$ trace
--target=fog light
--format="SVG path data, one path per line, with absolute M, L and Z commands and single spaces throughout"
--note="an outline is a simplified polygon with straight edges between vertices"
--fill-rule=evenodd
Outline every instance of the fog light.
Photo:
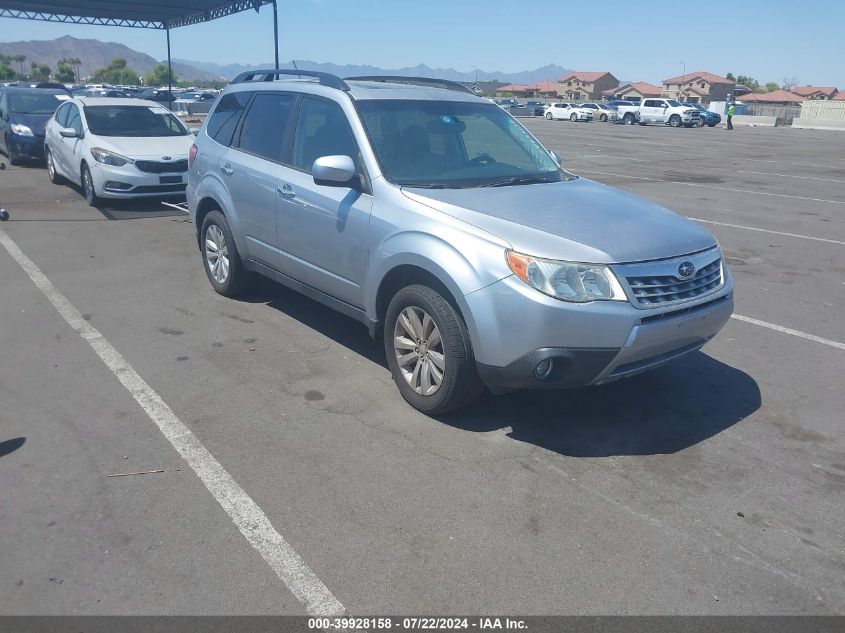
M 543 380 L 547 379 L 550 375 L 552 371 L 553 367 L 553 359 L 545 359 L 536 365 L 534 372 L 535 378 L 539 380 Z
M 133 186 L 130 184 L 121 182 L 113 181 L 108 181 L 105 185 L 105 189 L 122 190 L 126 190 L 131 188 Z

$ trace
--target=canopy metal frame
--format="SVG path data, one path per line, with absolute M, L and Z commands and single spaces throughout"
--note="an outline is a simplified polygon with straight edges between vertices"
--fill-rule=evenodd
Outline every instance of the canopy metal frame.
M 0 0 L 0 17 L 62 23 L 164 30 L 166 34 L 168 73 L 168 102 L 172 109 L 172 67 L 170 33 L 172 29 L 188 26 L 210 21 L 252 9 L 258 12 L 261 7 L 268 4 L 272 5 L 275 69 L 279 69 L 278 16 L 277 0 L 158 0 L 145 0 L 140 2 L 129 0 L 71 0 L 65 3 L 54 0 Z

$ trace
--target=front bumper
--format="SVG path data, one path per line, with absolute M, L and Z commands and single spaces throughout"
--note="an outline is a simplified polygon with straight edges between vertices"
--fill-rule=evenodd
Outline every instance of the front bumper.
M 45 136 L 23 136 L 16 134 L 9 134 L 6 139 L 7 148 L 11 157 L 24 160 L 43 160 L 45 157 L 44 150 Z
M 98 197 L 106 198 L 125 199 L 144 197 L 158 197 L 172 195 L 184 196 L 187 182 L 187 172 L 148 173 L 141 171 L 132 163 L 119 167 L 91 161 L 91 173 L 95 188 Z
M 683 355 L 699 349 L 720 331 L 733 312 L 733 280 L 726 268 L 724 282 L 719 289 L 697 299 L 661 308 L 641 309 L 627 302 L 596 302 L 585 304 L 571 304 L 545 296 L 512 275 L 466 297 L 471 313 L 475 318 L 472 325 L 478 370 L 482 381 L 494 390 L 567 388 L 602 384 L 658 367 Z M 547 359 L 553 360 L 549 373 L 538 378 L 535 374 L 538 364 Z

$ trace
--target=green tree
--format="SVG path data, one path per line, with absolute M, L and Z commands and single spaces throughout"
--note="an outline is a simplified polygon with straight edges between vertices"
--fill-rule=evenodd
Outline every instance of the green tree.
M 19 79 L 23 80 L 26 78 L 24 70 L 24 63 L 28 57 L 22 54 L 17 54 L 10 57 L 9 59 L 14 62 L 18 64 L 19 72 Z
M 17 74 L 15 70 L 11 66 L 11 59 L 4 55 L 0 54 L 0 80 L 10 80 L 15 78 Z
M 737 84 L 743 85 L 753 91 L 758 90 L 760 86 L 759 82 L 755 79 L 749 76 L 739 75 L 736 79 Z
M 73 69 L 68 59 L 60 59 L 58 61 L 57 70 L 55 76 L 56 80 L 63 83 L 73 83 L 76 77 Z
M 765 86 L 767 92 L 772 92 L 780 89 L 780 86 L 775 82 L 767 82 Z
M 31 64 L 31 71 L 30 78 L 34 81 L 50 81 L 51 68 L 46 64 L 33 62 Z
M 726 76 L 726 79 L 734 81 L 736 81 L 736 79 L 734 76 L 731 72 L 728 72 Z
M 147 73 L 144 77 L 145 84 L 149 86 L 164 86 L 168 85 L 168 67 L 164 64 L 157 64 L 150 73 Z M 174 72 L 172 76 L 172 83 L 175 85 L 179 82 Z
M 107 67 L 96 70 L 92 76 L 90 81 L 98 83 L 121 84 L 133 84 L 137 82 L 138 72 L 127 66 L 127 61 L 123 58 L 113 58 Z

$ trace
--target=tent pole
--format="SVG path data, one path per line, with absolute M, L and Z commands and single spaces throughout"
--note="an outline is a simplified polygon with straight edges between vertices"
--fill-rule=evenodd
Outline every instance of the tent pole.
M 277 4 L 277 0 L 273 0 L 272 4 L 273 6 L 274 39 L 275 65 L 275 69 L 279 70 L 279 54 L 278 31 L 278 23 Z
M 170 35 L 170 31 L 169 26 L 166 30 L 167 40 L 168 73 L 168 97 L 169 109 L 172 110 L 172 75 L 171 54 Z

